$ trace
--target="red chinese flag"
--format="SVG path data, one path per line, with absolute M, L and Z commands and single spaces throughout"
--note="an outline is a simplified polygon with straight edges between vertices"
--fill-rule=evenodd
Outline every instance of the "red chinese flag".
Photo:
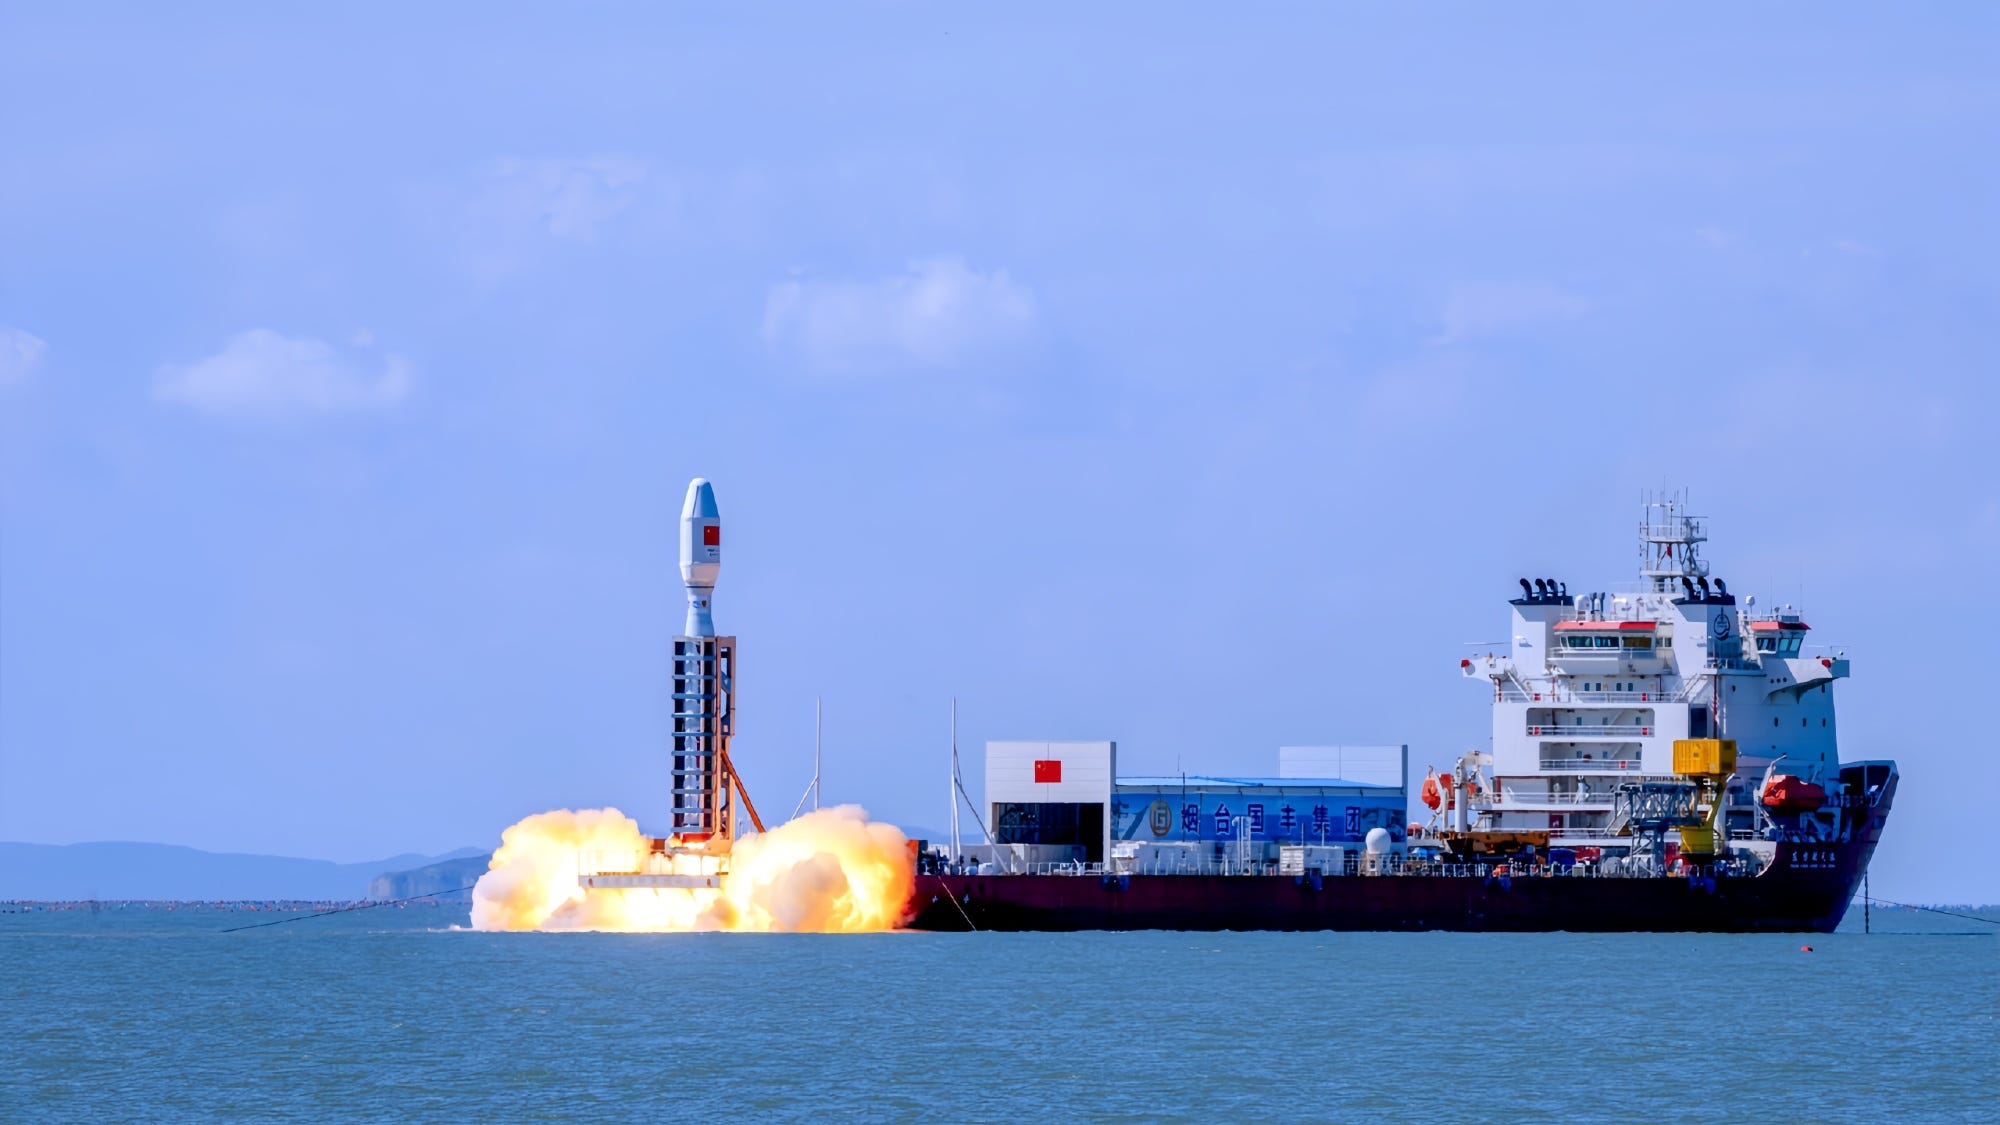
M 720 525 L 708 525 L 703 528 L 703 541 L 705 546 L 719 546 L 720 540 Z
M 1034 780 L 1038 783 L 1059 783 L 1062 779 L 1062 762 L 1058 760 L 1036 760 L 1034 764 Z

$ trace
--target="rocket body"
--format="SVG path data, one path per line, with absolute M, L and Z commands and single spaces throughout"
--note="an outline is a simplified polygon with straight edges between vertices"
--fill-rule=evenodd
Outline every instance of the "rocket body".
M 719 571 L 721 555 L 721 525 L 713 487 L 706 478 L 695 478 L 689 485 L 681 515 L 680 566 L 688 601 L 685 635 L 692 637 L 711 637 L 716 635 L 711 613 L 711 600 Z
M 733 729 L 735 638 L 717 635 L 710 608 L 721 560 L 721 527 L 714 489 L 707 479 L 697 478 L 689 483 L 681 515 L 680 567 L 688 603 L 686 626 L 672 645 L 673 748 L 670 768 L 672 833 L 685 844 L 726 852 L 735 833 L 728 749 Z

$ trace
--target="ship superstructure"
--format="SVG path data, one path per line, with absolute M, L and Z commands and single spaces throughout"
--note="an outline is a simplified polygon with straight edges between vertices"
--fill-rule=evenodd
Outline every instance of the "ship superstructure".
M 1678 794 L 1690 778 L 1706 776 L 1715 793 L 1696 796 L 1715 813 L 1713 827 L 1723 845 L 1773 840 L 1782 832 L 1830 841 L 1842 833 L 1842 810 L 1836 801 L 1806 809 L 1763 802 L 1780 778 L 1796 792 L 1825 791 L 1839 769 L 1832 685 L 1850 674 L 1844 653 L 1806 649 L 1809 625 L 1790 604 L 1758 610 L 1756 597 L 1738 598 L 1700 555 L 1706 526 L 1677 496 L 1648 501 L 1639 528 L 1641 581 L 1623 590 L 1573 592 L 1558 579 L 1520 579 L 1521 595 L 1510 600 L 1509 650 L 1461 660 L 1464 677 L 1489 681 L 1493 694 L 1491 750 L 1463 758 L 1424 787 L 1434 832 L 1546 833 L 1551 847 L 1628 849 L 1634 805 L 1643 794 Z M 1675 759 L 1676 742 L 1725 739 L 1735 743 L 1736 758 L 1727 772 L 1694 775 Z

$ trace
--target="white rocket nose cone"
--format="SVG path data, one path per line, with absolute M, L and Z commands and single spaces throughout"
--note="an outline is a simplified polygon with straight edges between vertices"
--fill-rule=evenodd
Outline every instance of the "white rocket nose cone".
M 697 517 L 718 518 L 719 514 L 712 485 L 706 478 L 695 478 L 689 485 L 681 514 L 684 520 Z
M 712 636 L 714 632 L 710 611 L 710 599 L 719 573 L 721 540 L 719 512 L 712 486 L 705 478 L 697 478 L 690 482 L 682 510 L 679 561 L 689 603 L 686 636 Z

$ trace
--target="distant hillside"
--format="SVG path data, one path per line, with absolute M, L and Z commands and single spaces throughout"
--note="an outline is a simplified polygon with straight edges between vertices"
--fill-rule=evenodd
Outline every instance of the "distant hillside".
M 470 901 L 470 887 L 487 871 L 490 855 L 481 852 L 471 856 L 450 859 L 409 870 L 390 872 L 378 875 L 369 883 L 368 898 L 379 901 L 401 900 L 422 895 L 436 895 L 442 901 Z
M 0 842 L 0 900 L 168 899 L 189 900 L 306 899 L 351 900 L 367 897 L 374 876 L 445 861 L 477 856 L 483 871 L 485 850 L 467 847 L 441 856 L 406 854 L 369 862 L 342 864 L 315 859 L 211 852 L 173 845 L 120 842 L 49 845 Z

